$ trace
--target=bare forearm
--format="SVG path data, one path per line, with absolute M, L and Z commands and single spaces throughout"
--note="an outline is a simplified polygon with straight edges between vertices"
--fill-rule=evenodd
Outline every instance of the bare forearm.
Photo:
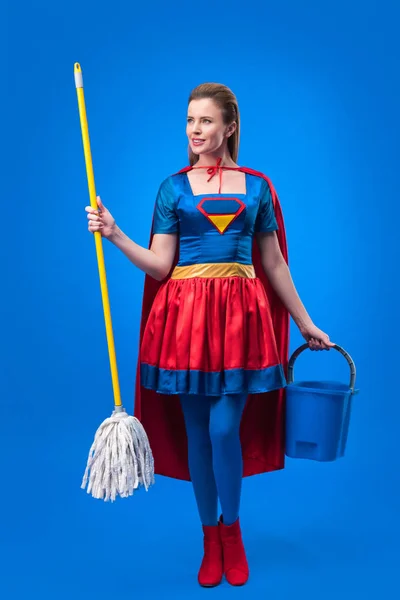
M 301 301 L 293 282 L 289 269 L 285 261 L 281 260 L 274 266 L 265 269 L 268 278 L 272 286 L 292 317 L 294 321 L 301 331 L 312 324 L 312 321 Z
M 131 262 L 138 268 L 157 280 L 162 280 L 167 274 L 167 265 L 164 264 L 164 261 L 151 250 L 143 247 L 139 245 L 129 238 L 120 228 L 116 227 L 114 233 L 108 238 L 110 242 L 120 249 Z

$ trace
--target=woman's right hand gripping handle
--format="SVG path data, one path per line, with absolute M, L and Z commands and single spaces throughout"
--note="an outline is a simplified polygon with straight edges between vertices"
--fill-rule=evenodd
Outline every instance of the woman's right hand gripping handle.
M 177 244 L 177 234 L 154 234 L 151 248 L 147 249 L 137 244 L 121 231 L 121 229 L 116 225 L 115 220 L 111 214 L 101 201 L 100 197 L 97 197 L 98 210 L 94 209 L 90 206 L 85 207 L 89 223 L 88 228 L 91 233 L 99 231 L 103 237 L 107 239 L 122 251 L 132 263 L 147 274 L 160 281 L 164 279 L 169 273 L 172 267 L 175 256 Z
M 89 231 L 93 233 L 99 231 L 104 238 L 109 239 L 115 231 L 116 227 L 115 220 L 109 211 L 103 204 L 99 196 L 95 199 L 97 200 L 98 210 L 97 210 L 88 205 L 85 209 L 87 213 Z

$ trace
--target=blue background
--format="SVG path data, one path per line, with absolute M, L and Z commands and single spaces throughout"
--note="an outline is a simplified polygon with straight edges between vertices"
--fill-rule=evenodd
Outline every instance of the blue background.
M 398 223 L 399 46 L 397 26 L 399 12 L 394 1 L 278 2 L 154 2 L 135 4 L 117 1 L 104 5 L 91 1 L 15 3 L 3 23 L 3 132 L 2 256 L 3 292 L 1 296 L 2 327 L 0 453 L 2 461 L 0 595 L 4 598 L 195 598 L 205 593 L 224 598 L 233 594 L 263 598 L 362 598 L 396 594 L 399 557 L 398 426 L 400 414 L 396 380 L 397 324 Z M 82 64 L 97 191 L 124 231 L 138 243 L 147 246 L 154 199 L 160 181 L 187 164 L 185 125 L 187 98 L 191 89 L 205 80 L 226 83 L 237 95 L 243 120 L 239 163 L 266 172 L 275 184 L 283 206 L 288 236 L 291 271 L 299 293 L 314 321 L 352 355 L 357 365 L 359 394 L 355 400 L 346 457 L 330 465 L 288 459 L 285 471 L 244 480 L 241 516 L 252 576 L 247 587 L 234 591 L 226 584 L 208 593 L 197 586 L 196 576 L 202 553 L 201 534 L 191 484 L 158 477 L 155 488 L 110 505 L 93 499 L 79 487 L 95 430 L 112 411 L 113 399 L 94 242 L 87 230 L 85 207 L 89 201 L 73 72 L 74 61 Z M 117 249 L 105 242 L 104 246 L 123 404 L 132 412 L 143 276 Z M 348 367 L 339 353 L 305 353 L 296 362 L 295 376 L 348 380 Z M 293 325 L 291 351 L 303 341 Z

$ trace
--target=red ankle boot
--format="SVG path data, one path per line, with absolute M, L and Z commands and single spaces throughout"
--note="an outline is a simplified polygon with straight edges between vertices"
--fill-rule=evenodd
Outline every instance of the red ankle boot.
M 223 574 L 223 557 L 219 526 L 203 526 L 204 540 L 204 555 L 198 575 L 198 581 L 201 586 L 206 587 L 212 587 L 216 586 L 221 582 Z
M 241 533 L 239 517 L 236 522 L 229 526 L 224 525 L 221 517 L 219 524 L 223 549 L 223 559 L 225 576 L 227 580 L 231 585 L 236 586 L 244 585 L 247 581 L 249 576 L 249 569 Z

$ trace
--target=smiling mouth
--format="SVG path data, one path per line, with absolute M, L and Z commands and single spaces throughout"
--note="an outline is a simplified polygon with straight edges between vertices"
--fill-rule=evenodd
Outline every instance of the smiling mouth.
M 199 145 L 205 142 L 205 140 L 201 139 L 199 139 L 195 138 L 197 139 L 192 139 L 192 143 L 195 145 Z

